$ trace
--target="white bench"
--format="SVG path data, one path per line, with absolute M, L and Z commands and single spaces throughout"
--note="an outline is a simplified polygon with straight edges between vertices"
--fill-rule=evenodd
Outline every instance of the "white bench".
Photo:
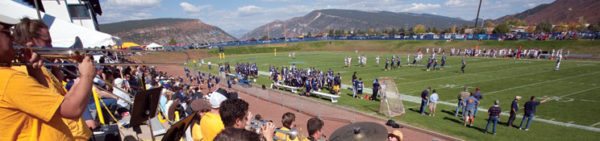
M 318 96 L 323 98 L 323 97 L 331 100 L 332 103 L 337 103 L 339 97 L 340 97 L 339 95 L 335 95 L 327 93 L 325 93 L 317 91 L 312 91 L 311 94 L 313 94 L 318 95 Z
M 226 76 L 234 77 L 237 78 L 238 77 L 237 74 L 231 73 L 226 73 Z
M 297 93 L 297 90 L 302 88 L 298 87 L 289 86 L 277 83 L 272 83 L 271 86 L 273 88 L 280 88 L 287 89 L 294 93 Z

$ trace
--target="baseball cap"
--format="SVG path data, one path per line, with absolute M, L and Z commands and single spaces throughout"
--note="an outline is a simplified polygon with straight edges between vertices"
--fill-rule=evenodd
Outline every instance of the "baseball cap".
M 14 25 L 20 22 L 18 21 L 20 20 L 12 18 L 4 15 L 0 15 L 0 23 L 8 24 L 10 25 Z
M 194 111 L 202 111 L 209 110 L 211 109 L 211 105 L 208 101 L 201 99 L 197 99 L 192 101 L 190 106 L 193 112 Z
M 213 108 L 219 108 L 221 103 L 227 99 L 223 94 L 216 92 L 214 92 L 209 95 L 209 101 L 212 109 Z

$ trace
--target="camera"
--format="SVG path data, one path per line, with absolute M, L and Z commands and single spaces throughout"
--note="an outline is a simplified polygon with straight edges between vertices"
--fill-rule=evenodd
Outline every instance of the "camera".
M 254 116 L 255 117 L 251 119 L 250 122 L 246 128 L 247 128 L 247 130 L 253 131 L 259 134 L 261 133 L 261 127 L 268 123 L 269 122 L 273 122 L 270 120 L 264 120 L 260 114 L 258 114 Z

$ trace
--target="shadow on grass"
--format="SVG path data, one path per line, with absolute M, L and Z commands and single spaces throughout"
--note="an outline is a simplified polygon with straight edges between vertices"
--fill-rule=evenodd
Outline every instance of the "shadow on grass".
M 415 113 L 419 113 L 420 115 L 420 110 L 418 109 L 413 108 L 409 108 L 409 110 L 415 112 Z M 426 115 L 430 114 L 429 113 L 425 111 L 424 114 Z
M 442 110 L 442 113 L 445 113 L 451 116 L 455 116 L 455 111 L 446 110 Z M 462 112 L 458 112 L 458 114 L 456 114 L 462 116 L 463 113 Z
M 464 125 L 464 122 L 458 119 L 451 117 L 447 117 L 447 116 L 442 119 L 446 120 L 456 123 L 460 125 Z M 467 128 L 470 128 L 474 129 L 478 131 L 484 132 L 485 130 L 485 129 L 478 127 L 474 125 L 475 126 L 467 126 Z

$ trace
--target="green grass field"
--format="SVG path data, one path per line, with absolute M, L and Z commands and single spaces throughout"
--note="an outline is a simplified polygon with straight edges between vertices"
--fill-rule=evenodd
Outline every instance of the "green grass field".
M 272 53 L 258 53 L 250 54 L 228 55 L 226 59 L 210 58 L 204 60 L 214 64 L 227 62 L 232 63 L 256 62 L 259 66 L 259 70 L 266 71 L 270 65 L 281 66 L 288 66 L 294 63 L 300 68 L 313 67 L 323 70 L 331 69 L 342 74 L 343 84 L 349 84 L 352 73 L 356 71 L 359 77 L 363 79 L 366 86 L 370 88 L 372 80 L 379 77 L 389 77 L 394 79 L 400 92 L 407 95 L 418 96 L 422 90 L 429 86 L 437 90 L 441 100 L 447 102 L 456 103 L 456 96 L 465 85 L 471 88 L 478 87 L 482 89 L 483 98 L 480 108 L 489 108 L 496 99 L 500 100 L 503 111 L 507 112 L 514 97 L 518 95 L 524 98 L 519 102 L 522 109 L 524 103 L 530 96 L 545 97 L 553 99 L 539 106 L 536 114 L 536 118 L 600 128 L 600 83 L 600 61 L 564 60 L 559 71 L 554 71 L 554 61 L 544 60 L 516 60 L 505 58 L 467 58 L 467 67 L 465 75 L 460 73 L 460 57 L 449 57 L 448 64 L 444 70 L 426 72 L 423 67 L 406 67 L 406 54 L 401 54 L 403 67 L 395 70 L 383 71 L 383 58 L 380 65 L 375 64 L 375 56 L 389 57 L 393 54 L 370 51 L 365 53 L 368 58 L 368 65 L 363 67 L 356 66 L 356 53 L 347 51 L 298 51 L 295 59 L 289 58 L 287 52 L 278 52 L 278 57 Z M 462 119 L 452 116 L 455 107 L 439 104 L 436 117 L 428 117 L 422 116 L 410 109 L 418 110 L 419 103 L 405 102 L 407 113 L 401 117 L 393 117 L 405 123 L 432 130 L 468 140 L 600 140 L 600 133 L 596 132 L 534 121 L 530 130 L 526 132 L 500 125 L 497 130 L 498 135 L 483 134 L 481 130 L 485 127 L 487 113 L 480 111 L 475 124 L 476 128 L 470 128 L 462 127 Z M 368 101 L 352 99 L 348 90 L 344 90 L 338 105 L 350 107 L 361 111 L 373 113 L 377 112 L 379 103 Z M 343 62 L 343 56 L 353 56 L 353 66 L 345 69 Z M 256 83 L 263 84 L 271 84 L 265 76 L 261 76 Z M 505 123 L 508 116 L 502 116 L 500 122 Z M 517 126 L 521 121 L 520 117 L 514 122 Z M 205 65 L 199 70 L 208 71 Z M 217 72 L 214 68 L 210 72 Z
M 534 48 L 541 49 L 545 51 L 550 51 L 553 49 L 563 49 L 568 50 L 573 54 L 589 54 L 595 57 L 600 57 L 600 40 L 560 41 L 501 41 L 503 42 L 486 40 L 482 41 L 461 40 L 457 40 L 449 42 L 444 40 L 436 41 L 423 41 L 401 40 L 356 40 L 352 41 L 326 41 L 302 42 L 283 44 L 278 44 L 251 46 L 229 47 L 225 49 L 228 54 L 236 54 L 263 53 L 272 52 L 275 47 L 279 51 L 352 51 L 356 50 L 374 52 L 412 53 L 419 48 L 434 48 L 442 47 L 449 51 L 449 48 L 473 48 L 477 46 L 483 49 L 488 48 L 513 48 L 513 49 L 521 47 L 525 49 L 530 48 Z M 214 49 L 208 52 L 212 54 L 216 54 L 218 50 Z

